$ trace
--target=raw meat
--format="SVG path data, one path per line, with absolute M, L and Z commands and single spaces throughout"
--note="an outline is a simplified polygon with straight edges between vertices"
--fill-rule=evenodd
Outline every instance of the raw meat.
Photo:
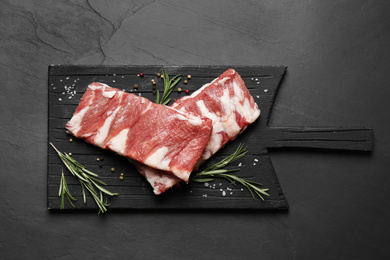
M 197 116 L 205 116 L 212 120 L 213 129 L 210 139 L 203 152 L 202 155 L 195 168 L 214 154 L 228 142 L 234 139 L 245 130 L 247 126 L 255 121 L 260 115 L 260 110 L 246 87 L 244 82 L 240 75 L 233 69 L 229 69 L 210 83 L 206 84 L 191 95 L 182 98 L 175 101 L 171 106 L 185 113 Z M 143 165 L 137 165 L 137 169 L 141 172 L 147 173 L 145 176 L 154 189 L 154 194 L 160 194 L 176 184 L 179 180 L 170 179 L 170 174 L 155 170 Z
M 184 97 L 174 102 L 171 107 L 188 114 L 196 116 L 204 116 L 212 119 L 213 129 L 210 139 L 201 157 L 203 161 L 208 159 L 228 142 L 234 139 L 245 130 L 247 126 L 255 121 L 260 115 L 260 110 L 246 87 L 244 82 L 240 75 L 233 69 L 228 69 L 217 78 L 210 83 L 206 84 L 189 96 Z
M 153 192 L 157 195 L 163 193 L 168 189 L 174 186 L 180 182 L 181 180 L 170 172 L 162 171 L 145 165 L 135 161 L 133 161 L 133 164 L 141 175 L 143 175 L 151 185 L 153 188 Z
M 126 157 L 159 170 L 170 172 L 180 179 L 187 182 L 190 174 L 208 142 L 212 128 L 212 121 L 205 117 L 194 116 L 180 112 L 175 109 L 166 106 L 153 103 L 142 97 L 127 93 L 100 83 L 92 83 L 83 96 L 73 116 L 65 126 L 69 133 L 88 142 L 104 149 L 108 149 Z

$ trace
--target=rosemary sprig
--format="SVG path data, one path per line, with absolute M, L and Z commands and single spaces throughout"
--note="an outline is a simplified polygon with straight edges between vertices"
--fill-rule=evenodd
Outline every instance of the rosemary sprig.
M 77 199 L 76 199 L 71 195 L 66 182 L 63 170 L 63 167 L 62 170 L 62 174 L 60 182 L 59 195 L 61 198 L 61 202 L 60 209 L 64 209 L 64 201 L 65 197 L 67 198 L 72 207 L 75 207 L 72 201 L 77 201 Z
M 108 185 L 97 178 L 98 175 L 90 171 L 84 166 L 71 157 L 68 153 L 62 153 L 50 142 L 51 146 L 55 149 L 59 156 L 61 160 L 73 176 L 77 177 L 78 181 L 79 181 L 82 188 L 83 198 L 84 203 L 86 203 L 86 190 L 91 194 L 95 201 L 99 209 L 99 213 L 105 213 L 107 210 L 107 208 L 110 204 L 107 203 L 107 196 L 113 196 L 120 195 L 117 193 L 113 193 L 102 187 L 102 186 Z M 67 188 L 66 182 L 61 182 L 64 188 L 69 192 Z M 60 192 L 61 190 L 61 184 L 60 186 Z M 105 196 L 105 201 L 103 200 Z M 97 188 L 97 191 L 94 189 Z M 63 204 L 60 205 L 63 206 Z
M 215 178 L 224 178 L 230 181 L 234 185 L 236 186 L 236 183 L 239 183 L 248 189 L 254 199 L 255 199 L 255 194 L 262 200 L 264 200 L 263 195 L 268 196 L 270 195 L 266 192 L 270 189 L 263 189 L 257 186 L 262 186 L 262 184 L 260 183 L 244 179 L 232 174 L 228 174 L 228 172 L 238 171 L 240 169 L 220 169 L 222 168 L 246 155 L 248 152 L 245 145 L 240 144 L 234 153 L 221 160 L 221 161 L 212 165 L 201 172 L 194 175 L 190 180 L 197 182 L 209 182 L 214 181 Z
M 169 77 L 164 67 L 162 67 L 162 73 L 164 84 L 164 92 L 160 100 L 160 95 L 159 90 L 157 90 L 157 94 L 156 103 L 159 104 L 167 105 L 171 100 L 171 98 L 168 98 L 169 96 L 172 92 L 174 88 L 181 79 L 182 74 L 179 74 L 174 77 L 171 79 L 169 79 Z

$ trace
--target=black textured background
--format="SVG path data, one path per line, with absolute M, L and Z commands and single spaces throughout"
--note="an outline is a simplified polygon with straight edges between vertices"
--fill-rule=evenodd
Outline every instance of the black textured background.
M 386 1 L 341 0 L 330 1 L 118 1 L 16 1 L 0 0 L 0 166 L 0 250 L 2 259 L 181 259 L 185 256 L 189 259 L 250 259 L 385 259 L 390 257 L 389 168 L 389 119 L 390 17 L 390 3 Z M 163 65 L 288 65 L 288 70 L 278 94 L 270 120 L 270 126 L 366 126 L 374 129 L 374 149 L 371 154 L 305 150 L 271 150 L 271 159 L 290 206 L 288 213 L 277 212 L 151 211 L 114 212 L 98 217 L 95 212 L 71 213 L 50 213 L 46 207 L 48 78 L 47 69 L 49 64 Z

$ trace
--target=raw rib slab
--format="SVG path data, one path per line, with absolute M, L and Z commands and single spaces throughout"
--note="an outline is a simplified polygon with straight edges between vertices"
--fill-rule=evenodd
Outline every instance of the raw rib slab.
M 189 96 L 184 97 L 175 101 L 171 106 L 185 113 L 197 116 L 204 116 L 210 118 L 212 121 L 213 128 L 210 139 L 203 152 L 201 158 L 197 163 L 196 167 L 209 158 L 225 145 L 228 142 L 234 139 L 245 130 L 247 126 L 255 121 L 260 115 L 260 111 L 244 82 L 240 75 L 233 69 L 228 69 L 217 78 L 210 83 L 206 84 Z M 169 173 L 158 171 L 144 165 L 136 165 L 139 172 L 148 173 L 144 175 L 154 189 L 154 194 L 160 194 L 175 185 L 179 180 L 172 179 Z
M 210 83 L 205 85 L 191 95 L 180 99 L 173 103 L 171 107 L 188 114 L 196 116 L 204 116 L 212 119 L 213 129 L 210 139 L 201 157 L 203 161 L 208 159 L 220 149 L 229 141 L 234 139 L 245 130 L 247 126 L 255 121 L 260 115 L 260 110 L 254 100 L 240 75 L 233 69 L 228 69 L 217 78 Z
M 67 130 L 73 135 L 99 147 L 111 150 L 126 157 L 163 171 L 169 171 L 182 180 L 188 181 L 189 176 L 209 139 L 212 128 L 211 119 L 184 114 L 167 106 L 155 104 L 144 98 L 118 90 L 101 83 L 92 83 L 83 96 L 72 118 L 66 125 Z

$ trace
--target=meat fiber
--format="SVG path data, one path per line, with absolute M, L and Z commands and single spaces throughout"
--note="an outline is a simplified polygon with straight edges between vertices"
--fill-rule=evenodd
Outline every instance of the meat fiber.
M 209 140 L 212 129 L 212 121 L 206 117 L 195 116 L 180 112 L 172 108 L 150 102 L 148 99 L 124 92 L 101 83 L 92 83 L 83 96 L 73 116 L 65 126 L 69 133 L 101 148 L 111 150 L 130 159 L 161 171 L 169 172 L 178 177 L 173 179 L 187 181 L 195 165 Z
M 233 69 L 229 69 L 210 83 L 206 84 L 189 96 L 184 97 L 175 101 L 170 107 L 177 109 L 181 112 L 195 116 L 204 116 L 211 119 L 213 128 L 210 138 L 195 168 L 214 154 L 228 142 L 234 139 L 245 130 L 247 126 L 255 121 L 260 115 L 260 110 L 246 87 L 244 82 L 240 75 Z M 136 167 L 147 179 L 154 189 L 154 194 L 160 194 L 181 181 L 177 179 L 172 179 L 170 174 L 165 172 L 157 171 L 139 163 Z

